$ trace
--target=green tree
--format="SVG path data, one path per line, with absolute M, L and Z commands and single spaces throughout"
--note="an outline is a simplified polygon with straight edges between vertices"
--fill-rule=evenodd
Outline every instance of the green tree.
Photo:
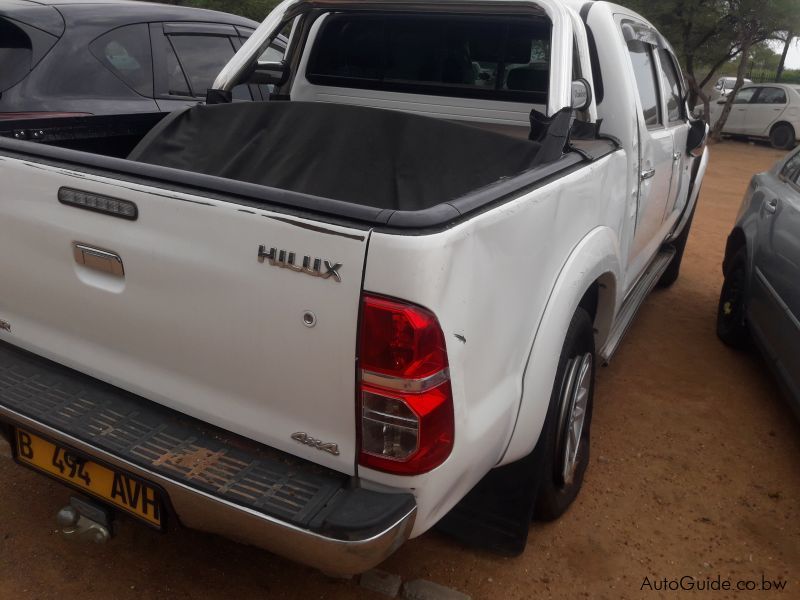
M 164 3 L 178 5 L 190 6 L 221 11 L 240 15 L 261 22 L 274 7 L 278 4 L 280 0 L 158 0 Z
M 703 101 L 705 108 L 704 115 L 710 115 L 709 98 L 703 89 L 721 69 L 734 59 L 740 59 L 739 67 L 744 62 L 742 73 L 746 72 L 752 48 L 788 29 L 800 30 L 800 0 L 661 0 L 657 3 L 650 0 L 621 0 L 625 4 L 649 19 L 673 45 L 683 66 L 690 89 L 689 105 L 693 109 L 699 99 Z
M 737 80 L 724 105 L 723 110 L 712 131 L 712 139 L 719 140 L 736 96 L 741 86 L 751 58 L 751 52 L 759 44 L 775 37 L 777 32 L 793 29 L 800 18 L 800 2 L 796 0 L 727 0 L 726 4 L 732 19 L 734 41 L 739 50 L 740 60 L 737 72 Z

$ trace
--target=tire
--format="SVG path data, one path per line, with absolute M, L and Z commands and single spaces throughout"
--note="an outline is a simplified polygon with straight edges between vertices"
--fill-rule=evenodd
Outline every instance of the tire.
M 589 461 L 590 449 L 590 436 L 596 366 L 593 325 L 589 314 L 580 307 L 572 318 L 559 360 L 556 378 L 544 427 L 534 453 L 539 453 L 542 459 L 533 516 L 537 520 L 551 521 L 565 513 L 579 493 Z M 578 415 L 579 411 L 572 408 L 583 404 L 583 415 L 582 426 L 578 429 L 572 417 Z
M 665 288 L 669 287 L 675 283 L 679 276 L 683 257 L 690 233 L 696 208 L 696 202 L 688 221 L 680 235 L 670 244 L 675 248 L 676 252 L 672 260 L 667 268 L 661 276 L 657 284 L 658 288 Z
M 770 141 L 772 146 L 777 149 L 787 150 L 794 149 L 796 137 L 794 128 L 788 123 L 779 123 L 774 126 L 770 132 Z
M 717 318 L 717 335 L 728 346 L 742 350 L 747 349 L 750 344 L 750 336 L 746 321 L 747 256 L 746 248 L 742 247 L 735 254 L 729 264 L 725 277 L 719 299 Z

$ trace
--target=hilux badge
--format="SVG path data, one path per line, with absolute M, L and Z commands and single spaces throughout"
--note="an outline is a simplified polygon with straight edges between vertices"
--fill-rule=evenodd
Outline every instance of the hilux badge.
M 263 263 L 266 259 L 270 265 L 289 269 L 324 279 L 332 278 L 337 282 L 341 282 L 341 277 L 339 271 L 343 266 L 343 264 L 328 260 L 324 260 L 319 258 L 313 258 L 307 255 L 303 256 L 302 264 L 298 264 L 296 252 L 271 247 L 268 251 L 266 245 L 260 245 L 258 252 L 258 262 Z

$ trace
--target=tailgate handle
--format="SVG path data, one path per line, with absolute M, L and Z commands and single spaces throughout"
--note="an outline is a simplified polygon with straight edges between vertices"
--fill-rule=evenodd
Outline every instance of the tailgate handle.
M 91 269 L 103 272 L 116 277 L 124 277 L 124 268 L 122 260 L 118 254 L 105 250 L 89 246 L 81 243 L 75 242 L 73 245 L 73 252 L 76 263 Z

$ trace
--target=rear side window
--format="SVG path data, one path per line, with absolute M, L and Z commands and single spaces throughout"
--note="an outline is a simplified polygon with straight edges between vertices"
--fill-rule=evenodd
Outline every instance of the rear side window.
M 191 96 L 198 97 L 204 97 L 208 89 L 212 87 L 214 81 L 224 66 L 234 56 L 234 47 L 228 36 L 193 35 L 170 35 L 169 38 L 185 73 L 191 90 Z
M 684 103 L 682 97 L 682 88 L 677 70 L 674 62 L 669 52 L 662 48 L 658 49 L 662 73 L 663 87 L 667 100 L 667 118 L 670 123 L 680 122 L 684 120 Z
M 90 50 L 94 56 L 118 77 L 139 94 L 149 97 L 153 97 L 153 79 L 152 58 L 149 29 L 146 24 L 137 24 L 117 28 L 103 35 L 90 44 Z
M 647 127 L 656 127 L 662 123 L 655 66 L 653 55 L 653 46 L 635 39 L 626 40 L 635 76 L 638 91 Z
M 755 102 L 759 104 L 785 104 L 787 101 L 786 95 L 784 90 L 780 88 L 766 87 L 761 89 Z
M 549 78 L 550 42 L 550 26 L 548 22 L 518 18 L 514 20 L 485 18 L 416 16 L 391 17 L 356 15 L 337 15 L 329 18 L 322 28 L 306 73 L 307 79 L 315 84 L 426 94 L 542 103 L 546 103 Z
M 166 55 L 166 61 L 168 88 L 168 94 L 187 97 L 192 95 L 188 82 L 175 53 L 171 45 L 167 44 L 165 49 Z
M 732 104 L 746 104 L 750 102 L 758 88 L 743 88 L 745 89 L 740 89 L 735 98 Z
M 32 67 L 33 53 L 32 41 L 23 29 L 10 21 L 0 18 L 0 91 L 6 90 L 20 81 L 29 73 Z
M 800 152 L 796 152 L 793 157 L 789 159 L 781 171 L 781 175 L 787 180 L 794 183 L 800 183 Z

